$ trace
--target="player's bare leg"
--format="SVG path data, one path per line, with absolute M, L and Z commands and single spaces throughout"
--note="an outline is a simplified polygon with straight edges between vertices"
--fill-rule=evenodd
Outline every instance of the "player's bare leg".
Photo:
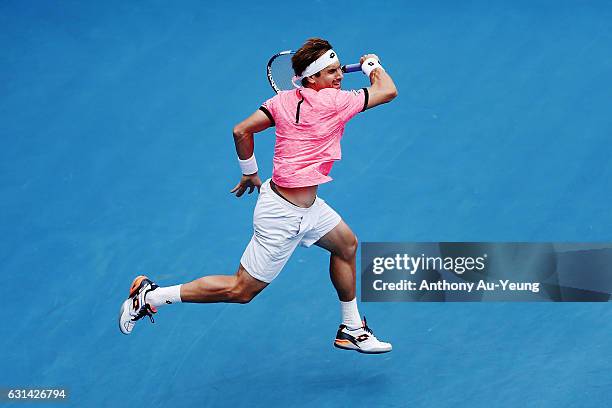
M 216 302 L 247 303 L 265 288 L 268 284 L 254 278 L 240 265 L 235 275 L 222 275 L 206 276 L 185 284 L 181 285 L 181 298 L 182 302 L 193 303 L 212 303 Z
M 361 322 L 356 299 L 356 256 L 358 244 L 357 238 L 345 222 L 341 221 L 338 225 L 318 241 L 316 245 L 330 251 L 330 278 L 337 292 L 341 305 L 343 321 L 338 330 L 334 345 L 339 348 L 358 351 L 364 353 L 384 353 L 392 350 L 391 344 L 379 341 L 368 327 L 366 321 Z
M 352 301 L 356 296 L 356 255 L 358 244 L 356 236 L 345 222 L 341 221 L 337 226 L 314 244 L 325 249 L 330 252 L 330 278 L 337 292 L 339 299 L 344 302 Z

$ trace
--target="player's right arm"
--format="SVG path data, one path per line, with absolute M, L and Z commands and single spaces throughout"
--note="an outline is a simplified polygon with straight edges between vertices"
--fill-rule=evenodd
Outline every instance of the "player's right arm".
M 370 79 L 371 85 L 368 89 L 368 98 L 367 109 L 389 102 L 395 98 L 398 94 L 397 88 L 389 74 L 384 69 L 376 68 L 370 73 Z M 374 58 L 378 61 L 378 57 L 374 54 L 366 54 L 360 58 L 360 64 L 362 64 L 369 58 Z
M 247 118 L 235 126 L 233 130 L 233 134 L 237 155 L 242 162 L 254 156 L 254 140 L 253 135 L 266 129 L 273 125 L 269 117 L 261 110 L 257 110 Z M 243 174 L 240 181 L 230 192 L 235 193 L 237 197 L 241 197 L 248 188 L 249 194 L 253 192 L 255 188 L 259 189 L 262 184 L 257 171 L 251 174 Z

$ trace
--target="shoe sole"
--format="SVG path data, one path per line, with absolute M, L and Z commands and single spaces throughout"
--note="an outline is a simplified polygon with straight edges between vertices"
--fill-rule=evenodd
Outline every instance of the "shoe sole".
M 131 331 L 129 332 L 125 330 L 121 323 L 122 317 L 124 313 L 126 305 L 126 304 L 129 299 L 122 303 L 119 315 L 118 321 L 118 325 L 122 334 L 127 335 L 131 334 Z
M 340 344 L 338 344 L 335 340 L 334 345 L 334 347 L 345 350 L 355 351 L 364 354 L 382 354 L 387 353 L 392 351 L 392 349 L 388 350 L 378 351 L 368 351 L 361 349 L 357 348 L 350 343 L 352 347 L 348 346 L 344 346 Z

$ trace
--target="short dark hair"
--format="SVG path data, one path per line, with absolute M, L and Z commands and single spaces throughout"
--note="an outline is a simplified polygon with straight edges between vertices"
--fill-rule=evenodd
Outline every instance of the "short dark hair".
M 318 59 L 322 55 L 329 50 L 333 48 L 331 44 L 326 40 L 319 38 L 309 38 L 302 46 L 292 57 L 292 66 L 296 76 L 300 76 L 310 64 Z M 302 81 L 302 85 L 306 86 L 305 77 Z M 316 76 L 321 75 L 318 72 Z

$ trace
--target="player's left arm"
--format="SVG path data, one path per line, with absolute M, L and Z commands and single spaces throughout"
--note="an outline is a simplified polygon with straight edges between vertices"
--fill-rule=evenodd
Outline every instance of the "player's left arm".
M 258 110 L 233 128 L 233 135 L 237 154 L 242 163 L 252 159 L 254 162 L 254 134 L 262 131 L 272 126 L 273 122 L 262 110 Z M 255 172 L 250 174 L 243 174 L 240 181 L 230 192 L 235 193 L 237 197 L 241 197 L 248 188 L 250 195 L 256 187 L 259 190 L 261 183 L 256 167 Z

